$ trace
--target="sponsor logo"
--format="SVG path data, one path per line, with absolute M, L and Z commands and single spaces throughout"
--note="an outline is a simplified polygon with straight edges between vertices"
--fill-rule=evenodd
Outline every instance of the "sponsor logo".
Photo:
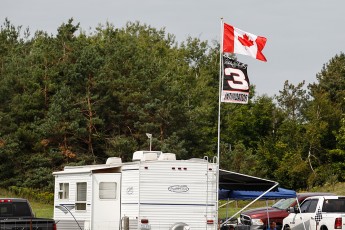
M 134 191 L 133 187 L 128 187 L 127 189 L 127 193 L 128 195 L 132 195 L 133 193 L 133 189 Z
M 183 193 L 189 191 L 189 189 L 187 185 L 174 185 L 169 187 L 168 186 L 168 190 L 171 192 L 178 193 Z
M 249 95 L 248 93 L 232 92 L 226 92 L 224 96 L 222 101 L 225 102 L 230 102 L 241 103 L 245 104 L 248 103 Z

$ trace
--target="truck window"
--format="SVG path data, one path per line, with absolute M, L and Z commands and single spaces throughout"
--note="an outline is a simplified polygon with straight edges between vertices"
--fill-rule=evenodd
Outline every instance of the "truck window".
M 29 203 L 14 203 L 13 206 L 13 211 L 15 216 L 20 216 L 22 217 L 27 216 L 31 216 L 31 213 L 30 208 L 28 204 Z
M 17 202 L 19 203 L 4 203 L 0 204 L 0 217 L 31 217 L 31 210 L 27 203 L 21 202 Z
M 314 213 L 316 210 L 317 205 L 318 201 L 318 199 L 309 199 L 311 200 L 306 200 L 306 201 L 302 203 L 301 208 L 301 212 L 304 213 Z
M 322 211 L 325 212 L 345 212 L 345 200 L 343 199 L 325 199 L 323 205 Z
M 7 217 L 12 216 L 13 211 L 12 210 L 12 205 L 8 203 L 4 204 L 0 204 L 0 217 Z

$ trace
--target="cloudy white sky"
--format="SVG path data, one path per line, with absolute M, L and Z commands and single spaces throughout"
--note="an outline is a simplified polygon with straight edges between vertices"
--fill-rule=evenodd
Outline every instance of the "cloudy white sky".
M 76 22 L 80 22 L 81 28 L 85 31 L 92 31 L 97 25 L 109 22 L 118 27 L 122 27 L 129 21 L 138 21 L 159 29 L 164 27 L 167 33 L 174 34 L 179 42 L 183 41 L 189 36 L 211 41 L 215 40 L 219 41 L 220 35 L 220 18 L 223 17 L 225 22 L 250 33 L 266 37 L 267 42 L 263 52 L 269 62 L 261 62 L 247 56 L 237 55 L 239 61 L 248 64 L 248 72 L 251 83 L 256 85 L 258 95 L 266 94 L 272 96 L 281 90 L 286 79 L 291 83 L 296 84 L 304 80 L 308 84 L 316 81 L 316 75 L 330 59 L 341 52 L 345 52 L 345 0 L 213 0 L 77 0 L 1 0 L 0 15 L 2 25 L 6 17 L 16 26 L 29 27 L 31 32 L 42 30 L 55 35 L 58 27 L 69 19 L 73 17 Z

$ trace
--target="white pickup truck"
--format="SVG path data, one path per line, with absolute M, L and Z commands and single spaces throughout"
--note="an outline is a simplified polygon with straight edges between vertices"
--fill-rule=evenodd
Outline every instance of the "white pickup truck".
M 345 229 L 345 197 L 339 196 L 314 196 L 306 199 L 301 203 L 300 207 L 293 207 L 289 209 L 290 214 L 283 220 L 283 230 L 324 230 Z

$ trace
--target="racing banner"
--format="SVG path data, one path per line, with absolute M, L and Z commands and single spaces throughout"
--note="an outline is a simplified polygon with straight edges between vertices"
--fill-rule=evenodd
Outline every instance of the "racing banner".
M 247 65 L 223 55 L 223 80 L 221 96 L 221 102 L 236 103 L 247 104 L 249 97 L 249 90 L 250 86 L 249 79 L 247 75 Z

